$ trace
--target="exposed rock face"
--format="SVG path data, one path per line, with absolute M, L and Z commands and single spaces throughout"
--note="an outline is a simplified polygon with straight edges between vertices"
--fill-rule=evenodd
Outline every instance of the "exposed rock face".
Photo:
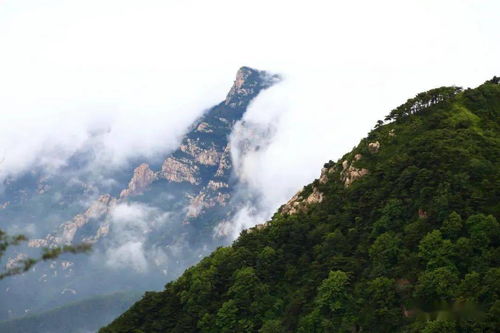
M 80 192 L 73 197 L 63 197 L 64 203 L 74 202 L 70 217 L 56 229 L 45 237 L 29 241 L 29 247 L 40 248 L 82 243 L 95 243 L 96 248 L 107 250 L 111 248 L 117 234 L 112 235 L 114 227 L 118 231 L 121 220 L 112 213 L 118 204 L 125 209 L 145 206 L 153 212 L 145 218 L 152 224 L 144 233 L 144 244 L 168 252 L 174 248 L 180 248 L 169 237 L 175 238 L 180 235 L 186 239 L 179 251 L 191 251 L 182 258 L 187 258 L 194 253 L 199 254 L 208 247 L 221 242 L 215 237 L 206 237 L 206 230 L 213 230 L 221 237 L 229 235 L 232 231 L 232 218 L 239 209 L 242 201 L 232 197 L 235 190 L 235 183 L 229 138 L 236 123 L 241 120 L 250 102 L 261 90 L 271 86 L 279 78 L 243 66 L 238 72 L 233 86 L 224 101 L 208 110 L 194 123 L 191 130 L 187 132 L 177 150 L 164 157 L 161 165 L 143 163 L 137 166 L 130 178 L 123 182 L 122 169 L 115 180 L 120 183 L 118 189 L 114 183 L 111 191 L 120 193 L 116 198 L 110 195 L 102 195 L 90 205 L 86 211 L 75 214 L 82 199 L 94 198 L 103 192 L 98 185 L 78 183 Z M 59 260 L 52 265 L 45 266 L 37 271 L 37 277 L 52 287 L 51 283 L 58 283 L 55 277 L 67 279 L 68 284 L 75 282 L 74 277 L 88 268 L 86 260 L 78 258 L 66 269 L 61 269 Z M 57 194 L 60 190 L 51 179 L 46 180 L 36 175 L 33 191 L 40 200 L 39 195 L 49 191 Z M 156 214 L 163 214 L 169 218 L 168 228 L 160 222 L 156 227 Z M 19 188 L 15 206 L 30 194 L 23 192 L 25 188 Z M 0 209 L 2 213 L 11 209 L 6 198 L 1 197 Z M 61 292 L 67 294 L 75 294 L 68 289 Z M 322 199 L 312 196 L 309 202 Z M 157 231 L 162 234 L 161 239 L 152 231 Z M 192 228 L 183 226 L 188 224 L 196 225 Z M 107 235 L 109 242 L 103 240 Z
M 247 67 L 243 67 L 238 70 L 235 81 L 224 102 L 226 109 L 216 107 L 200 119 L 194 130 L 187 134 L 177 151 L 166 158 L 163 163 L 160 171 L 155 172 L 145 162 L 135 169 L 126 189 L 122 190 L 119 197 L 123 199 L 141 194 L 153 183 L 161 178 L 173 183 L 188 183 L 194 186 L 193 192 L 185 194 L 189 202 L 186 218 L 197 218 L 204 210 L 218 206 L 225 206 L 231 197 L 228 182 L 232 167 L 230 146 L 226 140 L 234 124 L 242 115 L 245 107 L 258 92 L 274 84 L 279 78 Z M 78 214 L 71 220 L 61 225 L 58 231 L 42 239 L 33 239 L 29 241 L 29 247 L 48 247 L 72 243 L 77 231 L 92 219 L 99 219 L 104 220 L 98 225 L 96 234 L 82 238 L 86 242 L 94 242 L 108 234 L 110 230 L 109 222 L 104 219 L 111 208 L 115 206 L 118 201 L 109 195 L 103 195 L 97 200 L 82 214 Z M 203 179 L 201 172 L 211 167 L 216 167 L 213 179 Z M 49 187 L 39 185 L 39 193 L 46 191 Z M 237 109 L 239 113 L 227 113 Z M 210 112 L 214 112 L 217 116 L 212 116 Z M 39 184 L 44 184 L 42 179 Z
M 210 125 L 209 124 L 205 122 L 201 122 L 196 128 L 196 131 L 201 132 L 208 133 L 212 133 L 213 131 L 210 127 Z
M 94 201 L 91 205 L 83 214 L 78 214 L 70 221 L 63 224 L 59 227 L 59 231 L 54 234 L 49 234 L 45 239 L 33 239 L 28 242 L 28 247 L 50 247 L 71 244 L 78 229 L 82 227 L 92 219 L 97 219 L 106 215 L 112 207 L 116 205 L 117 200 L 108 194 L 100 196 L 96 201 Z
M 169 157 L 163 162 L 161 174 L 164 178 L 170 181 L 179 183 L 182 182 L 188 182 L 192 184 L 199 184 L 199 167 L 193 164 L 192 161 L 186 160 L 187 159 L 180 160 L 173 157 Z
M 302 190 L 301 190 L 295 194 L 286 204 L 281 207 L 281 213 L 288 214 L 294 214 L 298 212 L 297 208 L 300 204 L 303 199 L 301 196 Z
M 329 168 L 323 168 L 322 167 L 320 176 L 319 181 L 320 184 L 326 184 L 329 180 L 331 176 L 335 171 L 335 167 L 331 167 Z
M 269 226 L 270 225 L 269 221 L 261 224 L 259 224 L 256 225 L 252 228 L 248 229 L 248 231 L 249 233 L 253 232 L 257 230 L 261 230 Z
M 246 67 L 242 67 L 237 72 L 235 81 L 226 98 L 225 103 L 226 105 L 230 105 L 231 103 L 235 103 L 233 96 L 245 96 L 253 92 L 254 84 L 246 84 L 247 80 L 250 76 L 255 75 L 252 70 Z
M 304 212 L 307 210 L 310 205 L 322 202 L 323 200 L 323 194 L 314 186 L 312 193 L 308 195 L 305 199 L 302 194 L 302 190 L 297 193 L 284 205 L 280 209 L 281 213 L 292 215 L 297 213 L 301 211 Z
M 380 147 L 380 143 L 377 141 L 373 142 L 368 144 L 368 148 L 371 153 L 376 153 L 378 152 Z
M 321 174 L 319 180 L 320 184 L 326 184 L 328 181 L 328 169 L 326 168 L 322 168 L 321 170 Z
M 226 171 L 230 170 L 232 167 L 231 153 L 229 143 L 225 148 L 221 156 L 219 165 L 217 170 L 215 174 L 216 177 L 220 177 L 224 176 L 227 172 Z
M 241 67 L 238 71 L 234 83 L 225 100 L 225 104 L 235 108 L 242 103 L 245 97 L 253 95 L 259 90 L 270 86 L 280 80 L 280 77 L 276 75 L 271 76 L 266 71 L 257 71 L 248 67 Z
M 201 148 L 197 143 L 197 142 L 189 138 L 187 138 L 185 143 L 180 146 L 180 150 L 191 156 L 199 163 L 203 165 L 214 165 L 218 164 L 221 154 L 222 153 L 217 152 L 216 148 L 212 145 L 210 148 L 206 149 Z
M 205 192 L 200 192 L 199 194 L 191 198 L 190 204 L 188 207 L 187 218 L 193 218 L 198 217 L 205 209 L 214 207 L 217 205 L 222 206 L 226 205 L 227 202 L 231 195 L 227 193 L 222 193 L 218 192 L 213 195 Z
M 354 181 L 362 177 L 367 174 L 368 174 L 368 170 L 363 168 L 360 169 L 355 167 L 348 160 L 344 160 L 342 163 L 341 179 L 344 184 L 345 188 L 351 185 Z M 362 154 L 356 154 L 353 161 L 357 161 L 362 158 Z
M 134 171 L 133 176 L 129 183 L 128 188 L 124 190 L 120 193 L 120 197 L 122 198 L 134 195 L 142 194 L 145 189 L 153 182 L 157 179 L 157 175 L 150 169 L 148 164 L 144 163 L 137 167 Z
M 28 246 L 33 248 L 37 248 L 46 247 L 48 246 L 48 240 L 46 239 L 32 239 L 28 241 Z
M 14 269 L 20 265 L 21 265 L 23 260 L 28 259 L 28 257 L 26 254 L 22 253 L 18 253 L 15 257 L 12 257 L 7 260 L 5 267 L 7 270 L 11 270 Z
M 312 204 L 319 203 L 323 201 L 323 194 L 315 187 L 314 186 L 313 192 L 306 198 L 305 202 L 308 204 Z
M 227 183 L 210 180 L 207 186 L 207 188 L 213 191 L 215 191 L 222 188 L 228 188 L 229 186 Z
M 87 223 L 88 223 L 90 219 L 97 219 L 106 215 L 110 209 L 116 205 L 116 199 L 112 197 L 108 194 L 100 196 L 95 202 L 94 201 L 85 213 L 75 216 L 72 221 L 64 224 L 61 239 L 56 238 L 57 244 L 71 244 L 73 240 L 75 234 L 77 230 Z

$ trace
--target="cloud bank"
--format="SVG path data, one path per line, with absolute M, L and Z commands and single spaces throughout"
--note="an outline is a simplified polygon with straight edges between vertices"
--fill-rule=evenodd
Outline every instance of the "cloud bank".
M 111 231 L 109 243 L 105 251 L 105 264 L 111 268 L 117 269 L 129 268 L 141 273 L 144 273 L 148 271 L 150 264 L 166 269 L 167 260 L 167 256 L 161 249 L 155 248 L 151 249 L 146 247 L 146 241 L 149 233 L 156 231 L 168 222 L 168 213 L 162 212 L 157 209 L 144 204 L 136 203 L 122 203 L 113 208 L 109 218 L 110 222 Z
M 245 116 L 246 123 L 272 131 L 269 142 L 243 156 L 234 155 L 238 160 L 238 173 L 259 198 L 262 209 L 257 216 L 241 211 L 242 225 L 251 225 L 253 220 L 265 218 L 304 184 L 317 177 L 322 164 L 350 149 L 386 113 L 420 91 L 443 85 L 474 86 L 500 72 L 498 35 L 500 24 L 496 18 L 500 6 L 497 1 L 356 1 L 255 1 L 251 3 L 225 0 L 206 1 L 112 0 L 64 1 L 6 0 L 0 6 L 0 116 L 0 179 L 43 165 L 49 172 L 67 164 L 69 157 L 82 149 L 95 151 L 97 168 L 120 166 L 135 158 L 151 158 L 173 149 L 189 124 L 207 108 L 223 99 L 239 66 L 246 65 L 283 74 L 284 82 L 260 95 Z M 242 141 L 235 135 L 233 142 Z

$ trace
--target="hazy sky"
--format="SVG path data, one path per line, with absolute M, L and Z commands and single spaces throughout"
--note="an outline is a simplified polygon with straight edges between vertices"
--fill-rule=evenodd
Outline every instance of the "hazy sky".
M 443 85 L 474 86 L 500 73 L 500 1 L 437 1 L 317 1 L 157 0 L 0 0 L 0 178 L 37 165 L 52 167 L 61 165 L 70 154 L 88 143 L 94 132 L 106 132 L 100 138 L 106 163 L 118 164 L 138 155 L 150 155 L 173 148 L 182 132 L 203 110 L 224 98 L 239 67 L 245 65 L 283 74 L 285 79 L 282 84 L 265 92 L 255 102 L 246 116 L 247 120 L 264 124 L 271 122 L 276 129 L 276 134 L 270 146 L 247 161 L 243 171 L 254 189 L 263 192 L 273 207 L 287 199 L 301 186 L 318 176 L 322 164 L 330 159 L 335 160 L 354 146 L 378 120 L 383 118 L 390 110 L 421 91 Z

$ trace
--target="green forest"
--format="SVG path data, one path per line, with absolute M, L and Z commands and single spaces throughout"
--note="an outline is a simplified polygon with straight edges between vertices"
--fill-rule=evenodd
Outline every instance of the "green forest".
M 321 178 L 304 187 L 291 211 L 285 204 L 267 223 L 243 232 L 231 246 L 218 249 L 160 292 L 150 292 L 107 327 L 101 329 L 100 333 L 205 332 L 441 332 L 495 332 L 500 326 L 500 226 L 498 220 L 500 212 L 500 123 L 500 81 L 496 77 L 473 89 L 442 87 L 419 94 L 391 112 L 350 152 L 336 162 L 325 163 Z

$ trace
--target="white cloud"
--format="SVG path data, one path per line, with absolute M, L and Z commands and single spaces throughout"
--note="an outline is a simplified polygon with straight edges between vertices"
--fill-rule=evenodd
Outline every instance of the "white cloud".
M 113 268 L 122 268 L 129 267 L 139 272 L 144 272 L 148 269 L 148 264 L 146 259 L 142 242 L 138 241 L 128 241 L 130 242 L 125 242 L 107 251 L 107 257 L 106 264 Z
M 108 241 L 109 245 L 105 251 L 105 261 L 106 265 L 112 268 L 130 268 L 138 272 L 147 272 L 151 264 L 153 264 L 158 267 L 166 267 L 168 257 L 162 249 L 158 248 L 151 248 L 146 246 L 148 234 L 163 226 L 168 220 L 168 213 L 162 212 L 155 208 L 150 207 L 144 204 L 136 203 L 121 203 L 113 208 L 110 215 L 110 232 Z
M 54 169 L 65 163 L 68 156 L 90 144 L 97 149 L 100 164 L 117 165 L 140 155 L 151 156 L 174 148 L 181 134 L 203 109 L 223 99 L 238 67 L 247 65 L 284 74 L 287 80 L 258 98 L 246 117 L 249 122 L 273 122 L 276 130 L 272 143 L 247 160 L 243 166 L 246 178 L 254 189 L 265 196 L 270 212 L 300 187 L 318 175 L 321 164 L 330 159 L 335 159 L 348 150 L 380 119 L 392 108 L 419 92 L 436 86 L 452 84 L 474 86 L 500 72 L 499 22 L 496 15 L 500 10 L 499 1 L 431 0 L 393 1 L 297 1 L 173 0 L 106 0 L 64 1 L 6 0 L 0 6 L 0 116 L 0 178 L 40 164 Z

